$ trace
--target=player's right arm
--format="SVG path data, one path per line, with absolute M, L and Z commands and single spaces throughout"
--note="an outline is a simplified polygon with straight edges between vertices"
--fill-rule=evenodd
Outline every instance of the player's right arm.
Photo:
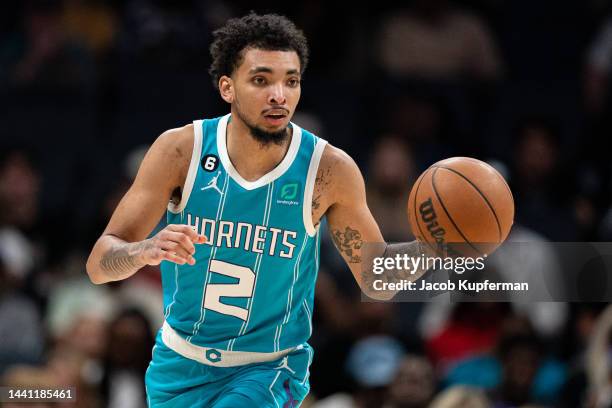
M 190 165 L 194 137 L 192 124 L 181 128 L 169 130 L 160 136 L 151 147 L 144 158 L 134 182 L 116 208 L 106 228 L 93 247 L 86 265 L 88 275 L 93 283 L 97 284 L 126 279 L 146 265 L 157 265 L 164 259 L 178 264 L 195 263 L 192 255 L 195 251 L 194 244 L 204 242 L 205 238 L 186 225 L 169 225 L 152 237 L 147 239 L 161 218 L 174 191 L 182 189 Z

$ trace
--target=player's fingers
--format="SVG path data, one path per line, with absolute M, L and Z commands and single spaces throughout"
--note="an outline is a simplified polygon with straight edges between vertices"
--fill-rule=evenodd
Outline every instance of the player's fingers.
M 180 265 L 185 265 L 183 264 L 189 263 L 187 259 L 183 257 L 177 255 L 169 251 L 164 251 L 163 254 L 163 259 Z
M 194 243 L 201 244 L 203 244 L 207 242 L 207 240 L 208 240 L 206 236 L 202 235 L 198 235 L 198 241 Z
M 167 227 L 173 231 L 185 234 L 192 242 L 196 242 L 198 239 L 199 234 L 194 230 L 194 228 L 188 225 L 172 224 L 171 224 Z
M 184 248 L 178 243 L 173 241 L 163 241 L 161 244 L 161 248 L 166 251 L 169 251 L 176 254 L 177 255 L 188 260 L 192 259 L 192 253 L 187 250 Z
M 195 249 L 194 245 L 188 236 L 181 232 L 166 231 L 163 236 L 164 240 L 178 243 L 180 245 L 191 254 L 195 253 Z

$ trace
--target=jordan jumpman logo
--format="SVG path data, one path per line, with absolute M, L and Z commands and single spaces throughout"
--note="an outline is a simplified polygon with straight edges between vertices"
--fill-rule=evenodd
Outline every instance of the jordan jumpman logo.
M 289 357 L 285 356 L 277 367 L 274 368 L 277 369 L 286 369 L 292 373 L 293 374 L 295 374 L 295 371 L 289 367 L 288 362 L 288 358 Z
M 217 185 L 217 181 L 221 173 L 221 171 L 218 171 L 217 175 L 212 178 L 209 183 L 205 187 L 201 188 L 201 191 L 208 189 L 214 189 L 221 195 L 223 195 L 223 192 L 219 189 Z

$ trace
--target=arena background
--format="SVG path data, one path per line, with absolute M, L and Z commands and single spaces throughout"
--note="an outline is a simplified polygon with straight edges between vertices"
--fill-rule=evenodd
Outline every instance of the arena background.
M 369 204 L 388 241 L 411 240 L 405 208 L 408 192 L 418 173 L 439 159 L 462 154 L 489 161 L 502 171 L 514 193 L 517 212 L 511 239 L 533 241 L 609 241 L 612 236 L 610 136 L 611 114 L 609 75 L 612 58 L 612 7 L 608 1 L 444 0 L 413 0 L 400 7 L 389 1 L 338 3 L 327 1 L 267 2 L 264 8 L 248 2 L 131 0 L 125 1 L 66 0 L 2 2 L 0 19 L 0 386 L 77 386 L 78 402 L 67 406 L 128 408 L 145 406 L 143 376 L 149 361 L 153 334 L 162 321 L 158 268 L 146 268 L 127 281 L 101 286 L 90 284 L 84 268 L 85 258 L 132 179 L 147 146 L 164 130 L 228 112 L 208 77 L 210 33 L 231 17 L 254 11 L 284 13 L 306 32 L 312 52 L 295 121 L 354 156 L 366 178 Z M 352 277 L 327 240 L 323 245 L 311 343 L 316 352 L 311 371 L 311 395 L 304 407 L 504 407 L 517 406 L 608 407 L 612 398 L 610 334 L 612 311 L 606 303 L 470 303 L 451 305 L 415 303 L 363 303 Z

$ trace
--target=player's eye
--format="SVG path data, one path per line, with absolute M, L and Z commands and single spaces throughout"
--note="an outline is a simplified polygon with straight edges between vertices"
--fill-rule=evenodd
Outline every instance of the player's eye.
M 255 85 L 264 85 L 265 83 L 265 79 L 263 77 L 259 76 L 255 77 L 252 80 Z
M 299 79 L 293 78 L 289 80 L 288 81 L 288 85 L 291 87 L 297 87 L 300 83 Z

